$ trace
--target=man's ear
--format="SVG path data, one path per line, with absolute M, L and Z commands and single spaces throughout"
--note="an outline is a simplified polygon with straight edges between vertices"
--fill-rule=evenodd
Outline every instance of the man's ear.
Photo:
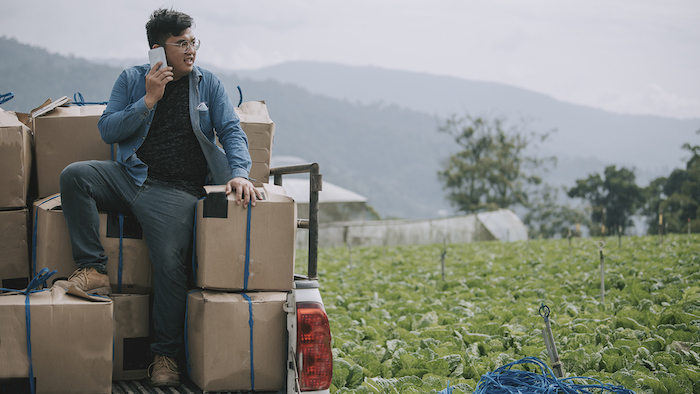
M 155 49 L 156 48 L 161 46 L 158 44 L 153 44 L 152 48 L 150 49 Z

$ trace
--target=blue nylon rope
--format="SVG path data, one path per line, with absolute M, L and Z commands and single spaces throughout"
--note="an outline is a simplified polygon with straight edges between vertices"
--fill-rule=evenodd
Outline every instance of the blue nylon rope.
M 105 105 L 109 102 L 85 102 L 81 93 L 79 92 L 75 92 L 73 97 L 73 101 L 68 104 L 81 106 L 90 105 Z
M 549 366 L 536 357 L 526 357 L 520 360 L 507 364 L 483 375 L 479 381 L 473 394 L 517 394 L 521 393 L 542 394 L 551 394 L 560 393 L 573 394 L 582 393 L 591 394 L 591 389 L 618 394 L 636 394 L 632 391 L 621 386 L 605 384 L 596 379 L 587 377 L 574 377 L 557 379 Z M 519 364 L 534 364 L 540 368 L 541 374 L 510 368 Z M 573 380 L 585 380 L 594 381 L 594 384 L 577 384 Z
M 243 297 L 247 300 L 248 304 L 249 314 L 250 340 L 249 348 L 250 358 L 250 371 L 251 387 L 251 391 L 255 391 L 254 366 L 254 346 L 253 335 L 254 329 L 253 331 L 254 321 L 253 316 L 252 301 L 250 297 L 245 293 L 241 293 Z
M 121 294 L 122 284 L 123 260 L 123 229 L 124 217 L 123 213 L 119 213 L 119 248 L 118 271 L 118 281 L 117 292 Z
M 35 394 L 35 389 L 32 358 L 31 335 L 31 312 L 29 295 L 36 292 L 45 291 L 35 289 L 47 281 L 52 276 L 58 272 L 54 270 L 49 273 L 49 269 L 45 267 L 32 279 L 25 290 L 17 290 L 0 288 L 3 291 L 18 292 L 25 295 L 25 313 L 26 335 L 28 362 L 29 366 L 28 370 L 31 394 Z
M 443 390 L 438 392 L 437 394 L 452 394 L 453 390 L 454 389 L 450 387 L 450 381 L 448 380 L 446 389 Z
M 245 258 L 244 281 L 244 291 L 248 290 L 249 267 L 250 261 L 250 254 L 251 222 L 251 218 L 252 206 L 249 202 L 247 209 L 247 218 L 246 241 L 246 251 Z

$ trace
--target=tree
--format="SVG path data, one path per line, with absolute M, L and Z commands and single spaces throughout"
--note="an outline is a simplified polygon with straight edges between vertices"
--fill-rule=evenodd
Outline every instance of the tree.
M 506 128 L 502 119 L 491 120 L 466 116 L 460 119 L 454 116 L 438 129 L 453 136 L 461 150 L 449 157 L 443 165 L 443 169 L 437 173 L 447 192 L 447 198 L 450 203 L 461 211 L 467 213 L 511 207 L 518 204 L 524 206 L 528 205 L 527 186 L 541 183 L 541 178 L 525 171 L 537 169 L 554 158 L 541 159 L 528 155 L 526 151 L 536 139 L 545 139 L 548 134 L 539 134 L 524 131 L 522 126 Z
M 687 143 L 682 147 L 690 152 L 691 156 L 686 165 L 686 169 L 676 169 L 667 177 L 660 177 L 651 182 L 649 186 L 644 189 L 645 202 L 643 213 L 647 218 L 648 234 L 655 234 L 658 228 L 658 215 L 662 213 L 666 232 L 687 232 L 689 223 L 694 232 L 700 231 L 700 146 L 693 146 Z
M 522 221 L 529 227 L 529 236 L 532 238 L 552 238 L 558 236 L 563 238 L 568 236 L 570 231 L 574 231 L 578 223 L 590 227 L 585 213 L 580 209 L 573 208 L 567 204 L 559 204 L 557 200 L 559 190 L 550 186 L 545 184 L 531 196 L 530 206 Z M 578 236 L 581 234 L 572 234 Z
M 568 196 L 574 198 L 581 198 L 588 201 L 591 206 L 591 222 L 601 227 L 590 228 L 592 234 L 606 234 L 605 228 L 612 229 L 619 227 L 622 229 L 622 233 L 633 224 L 631 218 L 643 202 L 642 189 L 636 185 L 634 171 L 622 167 L 618 170 L 615 165 L 604 168 L 604 178 L 599 174 L 592 174 L 586 179 L 576 180 L 576 186 L 567 191 Z

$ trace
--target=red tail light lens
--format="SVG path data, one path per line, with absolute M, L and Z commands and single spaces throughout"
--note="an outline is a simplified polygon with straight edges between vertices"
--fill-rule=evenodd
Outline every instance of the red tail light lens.
M 297 306 L 297 357 L 299 368 L 299 383 L 302 391 L 319 390 L 324 390 L 330 387 L 332 379 L 332 371 L 333 365 L 331 347 L 331 336 L 329 324 L 323 305 L 312 302 L 299 302 Z

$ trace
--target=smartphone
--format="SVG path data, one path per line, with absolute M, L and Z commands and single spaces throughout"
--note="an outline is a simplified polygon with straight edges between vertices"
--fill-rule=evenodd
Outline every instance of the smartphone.
M 167 66 L 167 62 L 165 52 L 163 47 L 156 47 L 156 48 L 149 50 L 149 59 L 151 67 L 152 68 L 160 61 L 162 62 L 161 67 L 165 67 Z

